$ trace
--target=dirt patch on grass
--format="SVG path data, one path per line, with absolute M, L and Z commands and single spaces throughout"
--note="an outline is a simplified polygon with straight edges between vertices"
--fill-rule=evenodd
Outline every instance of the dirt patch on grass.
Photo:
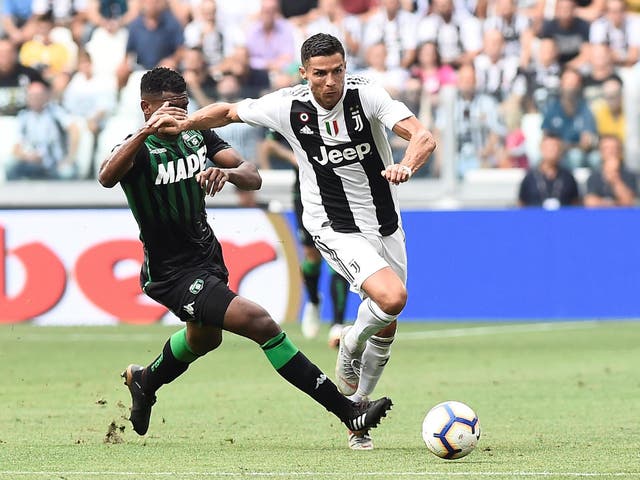
M 110 423 L 108 430 L 103 440 L 104 443 L 113 444 L 117 444 L 124 443 L 124 440 L 121 434 L 125 431 L 125 425 L 117 425 L 115 420 Z

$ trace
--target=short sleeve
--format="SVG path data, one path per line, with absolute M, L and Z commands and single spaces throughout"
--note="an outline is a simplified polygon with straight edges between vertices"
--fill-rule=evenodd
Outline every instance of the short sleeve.
M 392 99 L 388 92 L 381 86 L 373 84 L 372 83 L 360 90 L 364 100 L 369 107 L 373 118 L 376 118 L 390 130 L 400 121 L 413 116 L 413 114 L 405 104 L 399 101 Z
M 223 150 L 227 149 L 232 147 L 228 143 L 221 138 L 212 130 L 203 130 L 201 132 L 205 141 L 205 144 L 207 148 L 207 158 L 212 159 L 218 153 Z
M 243 122 L 253 126 L 262 126 L 276 130 L 280 130 L 280 110 L 284 102 L 282 91 L 276 91 L 263 96 L 258 99 L 246 99 L 238 103 L 237 108 L 238 115 Z

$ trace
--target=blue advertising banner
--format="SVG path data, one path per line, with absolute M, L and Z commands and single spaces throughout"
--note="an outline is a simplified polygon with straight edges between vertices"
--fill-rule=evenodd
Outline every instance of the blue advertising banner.
M 555 320 L 640 318 L 640 301 L 635 289 L 640 283 L 640 209 L 598 209 L 567 208 L 553 211 L 538 209 L 475 211 L 407 211 L 402 214 L 406 234 L 409 263 L 409 300 L 402 317 L 406 320 Z M 354 319 L 359 300 L 353 293 L 347 304 L 347 320 Z M 330 298 L 326 273 L 321 282 L 324 299 Z M 328 321 L 331 315 L 330 302 L 323 302 L 323 318 Z M 295 219 L 289 215 L 289 221 L 295 225 Z

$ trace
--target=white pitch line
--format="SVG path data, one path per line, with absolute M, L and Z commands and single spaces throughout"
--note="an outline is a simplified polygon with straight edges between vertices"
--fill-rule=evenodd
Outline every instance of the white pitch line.
M 107 471 L 103 472 L 83 471 L 0 471 L 0 477 L 4 475 L 21 476 L 31 475 L 80 476 L 86 477 L 97 476 L 123 476 L 143 478 L 178 476 L 185 477 L 264 477 L 268 478 L 289 477 L 343 477 L 345 472 L 147 472 Z M 551 477 L 555 476 L 572 477 L 618 477 L 639 476 L 640 473 L 622 472 L 528 472 L 524 471 L 518 472 L 449 472 L 435 471 L 413 472 L 381 472 L 349 472 L 348 476 L 355 477 L 384 476 L 389 478 L 398 477 L 427 477 L 431 476 L 448 477 L 471 477 L 475 476 L 488 477 L 498 476 L 503 477 Z
M 400 330 L 396 336 L 397 339 L 407 340 L 437 338 L 448 338 L 513 333 L 557 331 L 594 328 L 600 323 L 596 321 L 577 321 L 573 322 L 547 322 L 481 326 L 473 326 L 462 328 L 454 328 L 427 330 L 412 332 L 404 332 Z M 158 335 L 151 333 L 71 333 L 65 334 L 63 329 L 68 327 L 61 327 L 60 333 L 46 333 L 34 332 L 16 333 L 13 340 L 20 341 L 48 341 L 71 342 L 85 341 L 124 342 L 130 342 L 135 341 L 142 342 L 155 341 Z
M 439 329 L 427 331 L 407 332 L 399 331 L 395 338 L 404 339 L 450 338 L 456 337 L 475 336 L 490 335 L 504 333 L 524 333 L 566 330 L 587 329 L 594 328 L 598 325 L 598 321 L 577 321 L 573 322 L 552 322 L 499 325 L 483 326 L 463 328 Z

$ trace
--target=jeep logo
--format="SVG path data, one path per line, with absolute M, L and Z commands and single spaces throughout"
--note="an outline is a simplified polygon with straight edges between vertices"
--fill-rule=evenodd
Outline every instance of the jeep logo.
M 367 154 L 371 152 L 371 145 L 368 143 L 357 144 L 355 147 L 348 147 L 343 149 L 337 148 L 328 150 L 324 145 L 320 147 L 320 151 L 321 157 L 314 156 L 313 159 L 321 165 L 327 165 L 329 162 L 333 164 L 338 164 L 343 161 L 351 161 L 357 159 L 361 162 Z

